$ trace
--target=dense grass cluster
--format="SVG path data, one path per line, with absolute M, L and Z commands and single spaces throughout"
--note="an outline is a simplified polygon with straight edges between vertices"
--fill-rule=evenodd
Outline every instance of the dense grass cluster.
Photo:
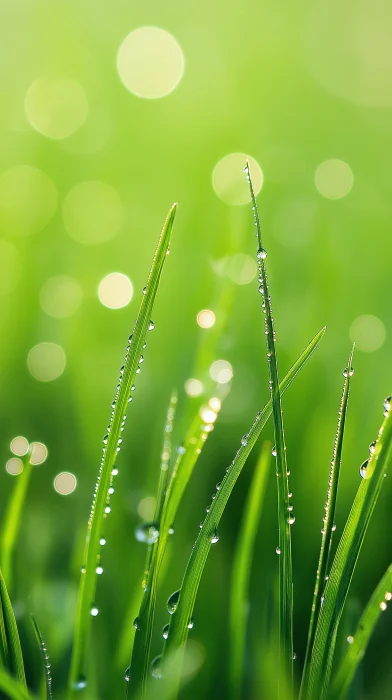
M 381 425 L 369 448 L 369 456 L 359 469 L 361 481 L 336 550 L 333 546 L 336 507 L 350 385 L 353 374 L 353 349 L 344 370 L 343 385 L 322 522 L 321 544 L 310 616 L 307 647 L 301 680 L 295 665 L 293 618 L 295 599 L 293 587 L 291 531 L 295 518 L 289 480 L 290 466 L 286 453 L 282 396 L 316 349 L 325 332 L 325 327 L 314 337 L 283 379 L 279 377 L 274 321 L 266 269 L 267 255 L 262 236 L 259 214 L 248 166 L 244 169 L 249 183 L 257 239 L 258 291 L 260 296 L 269 380 L 270 398 L 241 439 L 236 454 L 217 484 L 188 559 L 180 588 L 172 593 L 167 602 L 168 621 L 162 632 L 162 653 L 152 660 L 151 653 L 158 588 L 177 514 L 197 462 L 218 418 L 222 400 L 213 395 L 196 409 L 179 448 L 174 452 L 171 438 L 178 416 L 178 397 L 174 391 L 170 399 L 164 428 L 154 520 L 140 524 L 135 536 L 147 546 L 139 611 L 128 631 L 128 643 L 132 653 L 125 675 L 124 696 L 131 700 L 174 700 L 199 668 L 196 652 L 186 642 L 193 625 L 193 610 L 210 548 L 219 543 L 219 525 L 236 482 L 270 417 L 273 421 L 274 445 L 266 441 L 261 444 L 238 536 L 230 585 L 230 657 L 227 665 L 228 685 L 232 700 L 244 697 L 244 673 L 249 585 L 257 531 L 269 472 L 276 473 L 279 538 L 276 549 L 279 571 L 276 598 L 277 621 L 271 623 L 268 642 L 276 679 L 274 694 L 280 700 L 342 700 L 346 697 L 377 621 L 392 597 L 392 568 L 388 568 L 359 619 L 357 630 L 348 637 L 344 654 L 337 650 L 338 631 L 360 550 L 388 470 L 392 452 L 392 413 L 390 395 L 385 399 Z M 53 677 L 53 697 L 82 698 L 89 686 L 89 669 L 92 663 L 90 649 L 93 622 L 99 611 L 97 603 L 97 582 L 102 573 L 101 550 L 105 543 L 105 521 L 111 510 L 111 498 L 129 405 L 141 367 L 148 334 L 155 326 L 151 319 L 164 264 L 170 249 L 171 236 L 176 210 L 174 205 L 169 213 L 161 234 L 121 369 L 107 429 L 103 438 L 102 456 L 88 523 L 80 579 L 72 652 L 67 690 L 61 688 Z M 31 471 L 29 452 L 25 458 L 24 470 L 11 496 L 3 527 L 0 586 L 0 687 L 6 697 L 24 700 L 34 699 L 26 683 L 25 664 L 14 613 L 7 590 L 11 584 L 12 556 L 17 537 Z M 33 617 L 32 622 L 42 659 L 42 694 L 49 700 L 52 696 L 52 681 L 48 652 L 37 620 Z M 108 658 L 105 662 L 110 669 L 112 661 Z

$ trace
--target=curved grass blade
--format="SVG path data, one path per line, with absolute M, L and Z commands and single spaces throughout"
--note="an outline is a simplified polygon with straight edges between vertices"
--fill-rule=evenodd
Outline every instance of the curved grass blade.
M 188 633 L 188 625 L 191 618 L 198 589 L 211 544 L 217 542 L 217 528 L 234 486 L 245 463 L 272 412 L 272 404 L 271 399 L 261 412 L 257 414 L 256 418 L 247 435 L 242 438 L 241 444 L 232 463 L 227 469 L 219 489 L 207 510 L 207 514 L 188 561 L 181 588 L 177 593 L 177 599 L 176 604 L 171 606 L 172 616 L 167 640 L 164 646 L 163 657 L 163 663 L 175 652 L 180 660 L 185 645 Z M 314 351 L 325 332 L 324 327 L 315 337 L 295 363 L 281 383 L 280 389 L 283 393 L 288 387 Z M 174 697 L 178 689 L 181 671 L 181 663 L 179 662 L 177 668 L 168 681 L 174 685 Z
M 0 667 L 0 690 L 4 693 L 5 697 L 9 698 L 11 700 L 37 700 L 36 696 L 30 693 L 25 686 L 17 681 L 5 670 Z
M 2 571 L 4 578 L 7 583 L 8 590 L 11 590 L 12 580 L 12 557 L 20 529 L 22 514 L 33 467 L 30 461 L 31 447 L 27 454 L 22 458 L 23 466 L 23 472 L 18 476 L 8 503 L 6 511 L 2 530 L 0 567 Z
M 248 592 L 255 541 L 266 489 L 270 464 L 271 446 L 270 442 L 265 442 L 257 462 L 244 509 L 244 513 L 233 560 L 232 571 L 230 605 L 230 688 L 232 700 L 239 700 L 241 696 L 246 630 L 248 614 Z
M 2 654 L 8 661 L 8 670 L 18 681 L 26 689 L 26 683 L 23 659 L 18 630 L 13 609 L 11 603 L 2 573 L 0 569 L 0 605 L 1 611 L 0 622 L 2 627 L 1 634 L 2 644 L 7 645 Z
M 343 441 L 349 396 L 350 380 L 353 374 L 352 363 L 354 348 L 353 346 L 346 368 L 343 373 L 345 378 L 343 388 L 338 415 L 338 420 L 329 475 L 327 495 L 324 513 L 321 543 L 311 614 L 301 688 L 306 685 L 310 658 L 315 635 L 317 621 L 321 606 L 321 601 L 325 584 L 328 563 L 331 547 L 334 525 L 336 501 L 338 488 L 342 454 Z
M 46 690 L 46 700 L 52 700 L 52 684 L 51 669 L 50 660 L 47 651 L 46 645 L 42 637 L 40 630 L 36 621 L 33 615 L 31 613 L 31 619 L 34 631 L 42 657 L 45 680 Z
M 348 648 L 335 676 L 332 686 L 332 697 L 336 700 L 344 700 L 360 663 L 365 653 L 367 646 L 380 616 L 387 609 L 387 604 L 392 598 L 392 565 L 390 565 L 373 593 L 358 623 L 357 628 L 353 636 L 348 637 Z
M 392 399 L 388 397 L 384 404 L 384 421 L 380 428 L 377 440 L 370 447 L 370 457 L 362 466 L 360 471 L 362 479 L 351 509 L 333 561 L 325 591 L 323 604 L 320 610 L 311 657 L 308 678 L 305 684 L 303 697 L 309 700 L 323 700 L 327 697 L 338 627 L 360 550 L 392 457 L 392 411 L 390 407 Z
M 130 666 L 125 675 L 130 679 L 132 667 L 132 678 L 127 687 L 127 697 L 132 698 L 145 696 L 155 609 L 158 574 L 158 545 L 161 529 L 162 512 L 166 495 L 171 453 L 171 437 L 176 406 L 178 400 L 177 394 L 173 392 L 170 401 L 165 424 L 161 466 L 153 524 L 149 524 L 153 534 L 148 546 L 143 581 L 143 595 L 138 615 L 134 622 L 135 634 Z
M 280 589 L 279 620 L 279 668 L 283 668 L 286 673 L 293 676 L 293 592 L 292 569 L 291 534 L 291 525 L 294 521 L 291 511 L 286 453 L 277 359 L 275 347 L 275 334 L 265 261 L 267 254 L 262 245 L 261 227 L 259 213 L 250 174 L 249 164 L 244 168 L 249 185 L 258 245 L 257 255 L 259 290 L 262 296 L 262 308 L 264 316 L 264 330 L 265 334 L 274 427 L 278 500 L 279 558 L 279 585 Z
M 121 434 L 137 371 L 141 361 L 147 332 L 153 329 L 151 315 L 155 300 L 164 263 L 169 250 L 170 238 L 177 205 L 173 205 L 166 219 L 152 263 L 149 275 L 132 333 L 129 339 L 123 367 L 121 369 L 107 434 L 104 439 L 103 453 L 94 494 L 92 507 L 88 524 L 84 560 L 80 582 L 76 624 L 69 682 L 69 698 L 73 696 L 74 691 L 83 689 L 86 685 L 85 674 L 85 665 L 91 626 L 91 610 L 94 603 L 96 587 L 96 569 L 100 554 L 100 542 L 103 520 L 108 510 L 109 492 L 115 460 L 120 448 Z

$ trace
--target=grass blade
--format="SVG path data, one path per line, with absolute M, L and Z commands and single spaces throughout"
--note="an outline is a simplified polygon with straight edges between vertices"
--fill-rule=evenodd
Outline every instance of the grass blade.
M 344 374 L 345 379 L 339 409 L 337 426 L 330 468 L 326 501 L 324 512 L 321 545 L 317 569 L 316 578 L 311 614 L 301 688 L 306 686 L 310 658 L 315 635 L 317 621 L 321 606 L 321 601 L 324 589 L 333 533 L 335 514 L 336 501 L 338 488 L 342 454 L 343 441 L 349 396 L 350 382 L 353 372 L 352 363 L 354 348 L 353 346 Z M 301 689 L 300 698 L 302 693 Z
M 100 542 L 103 521 L 107 511 L 109 498 L 108 491 L 111 484 L 113 467 L 118 453 L 124 421 L 138 367 L 141 360 L 147 332 L 153 328 L 151 316 L 165 259 L 169 250 L 170 238 L 177 205 L 173 205 L 168 215 L 159 240 L 133 330 L 128 342 L 124 364 L 120 371 L 120 376 L 107 433 L 104 439 L 104 446 L 87 531 L 85 553 L 80 582 L 76 624 L 69 682 L 69 699 L 73 696 L 74 691 L 83 689 L 86 685 L 85 670 L 87 652 L 91 626 L 91 609 L 94 604 L 96 587 L 96 569 L 100 554 Z
M 15 680 L 6 670 L 0 668 L 0 690 L 4 693 L 5 697 L 9 698 L 11 700 L 37 700 L 36 697 L 31 694 L 24 685 Z
M 280 389 L 279 384 L 278 366 L 275 345 L 275 334 L 265 261 L 267 254 L 262 245 L 262 240 L 260 220 L 257 203 L 255 197 L 248 162 L 245 171 L 249 185 L 258 245 L 257 253 L 259 290 L 262 296 L 262 308 L 264 316 L 264 329 L 265 333 L 274 428 L 278 501 L 278 518 L 279 540 L 278 551 L 279 555 L 279 586 L 280 590 L 279 601 L 279 668 L 293 676 L 293 592 L 292 569 L 291 534 L 291 525 L 295 520 L 292 514 L 289 493 L 288 475 Z
M 52 680 L 50 668 L 51 668 L 49 657 L 47 651 L 46 645 L 42 637 L 40 630 L 36 621 L 33 615 L 31 613 L 31 619 L 34 631 L 42 657 L 45 680 L 46 690 L 46 700 L 52 700 Z
M 12 559 L 13 553 L 20 529 L 22 514 L 33 467 L 30 462 L 31 452 L 31 447 L 27 454 L 22 458 L 23 466 L 23 471 L 17 478 L 15 485 L 7 506 L 2 530 L 0 566 L 9 591 L 11 590 L 12 580 Z
M 256 418 L 247 435 L 242 438 L 241 444 L 232 463 L 228 468 L 217 492 L 211 504 L 188 561 L 181 588 L 178 594 L 176 605 L 170 609 L 172 613 L 168 637 L 164 647 L 163 658 L 163 664 L 174 652 L 180 660 L 185 645 L 188 633 L 188 625 L 191 618 L 198 589 L 211 544 L 217 541 L 217 528 L 231 493 L 246 461 L 272 412 L 272 404 L 271 399 L 261 412 L 257 414 Z M 295 363 L 281 383 L 280 389 L 283 393 L 288 387 L 314 351 L 325 332 L 324 327 L 315 337 Z M 181 663 L 179 662 L 175 672 L 171 675 L 170 682 L 175 687 L 174 696 L 177 691 L 180 680 L 181 670 Z
M 2 626 L 1 635 L 2 644 L 7 645 L 2 654 L 8 661 L 8 671 L 17 679 L 20 684 L 26 688 L 26 683 L 23 659 L 18 630 L 13 609 L 11 603 L 2 573 L 0 569 L 0 606 L 2 612 L 0 620 Z
M 309 671 L 309 678 L 304 690 L 304 697 L 308 700 L 315 698 L 322 700 L 327 697 L 337 633 L 339 623 L 361 547 L 388 469 L 392 454 L 392 422 L 391 397 L 384 402 L 384 421 L 380 428 L 377 440 L 370 447 L 370 456 L 360 471 L 363 477 L 355 498 L 334 558 L 325 590 L 323 603 L 317 624 Z
M 388 601 L 392 600 L 392 565 L 390 565 L 374 591 L 359 621 L 354 635 L 348 638 L 348 648 L 335 676 L 332 688 L 332 697 L 337 700 L 344 700 L 360 663 L 364 655 L 371 636 L 382 612 L 386 610 Z
M 177 394 L 173 392 L 169 405 L 165 425 L 161 464 L 154 520 L 152 524 L 148 523 L 151 536 L 147 536 L 148 545 L 143 581 L 143 595 L 138 615 L 134 622 L 135 634 L 130 666 L 125 675 L 130 679 L 132 670 L 132 678 L 127 687 L 127 697 L 132 698 L 145 696 L 155 609 L 158 574 L 158 545 L 161 529 L 161 520 L 166 494 L 171 452 L 171 437 L 177 401 Z
M 239 700 L 241 696 L 246 630 L 248 614 L 248 604 L 249 583 L 256 536 L 266 489 L 270 464 L 271 446 L 270 442 L 265 442 L 262 448 L 249 489 L 240 531 L 238 537 L 233 561 L 232 570 L 230 605 L 230 687 L 233 700 Z

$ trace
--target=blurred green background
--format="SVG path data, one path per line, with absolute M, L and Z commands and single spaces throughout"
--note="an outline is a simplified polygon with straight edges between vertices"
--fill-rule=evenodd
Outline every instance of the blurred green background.
M 209 439 L 176 522 L 168 565 L 159 596 L 153 654 L 161 649 L 160 628 L 167 620 L 165 599 L 179 584 L 209 498 L 256 413 L 269 398 L 263 332 L 254 263 L 256 245 L 242 169 L 247 154 L 258 187 L 273 302 L 281 373 L 286 371 L 314 334 L 326 323 L 328 330 L 317 353 L 284 398 L 287 449 L 296 520 L 293 530 L 296 664 L 302 665 L 328 472 L 345 363 L 354 339 L 357 344 L 337 517 L 339 535 L 359 481 L 359 469 L 382 418 L 382 399 L 390 392 L 392 323 L 391 287 L 392 7 L 379 0 L 319 0 L 299 3 L 123 2 L 3 0 L 0 10 L 0 274 L 1 456 L 4 466 L 11 457 L 10 440 L 21 435 L 47 445 L 48 459 L 34 469 L 14 564 L 12 595 L 29 658 L 28 671 L 32 686 L 38 684 L 37 657 L 27 613 L 34 611 L 52 656 L 54 688 L 60 698 L 66 683 L 84 532 L 117 377 L 159 232 L 172 201 L 179 201 L 170 257 L 165 268 L 144 362 L 129 415 L 102 561 L 105 571 L 99 581 L 88 698 L 123 697 L 128 650 L 120 645 L 124 632 L 131 643 L 133 611 L 137 604 L 146 549 L 133 534 L 155 491 L 166 408 L 172 388 L 178 387 L 180 399 L 175 441 L 180 444 L 187 419 L 204 399 L 227 393 L 215 430 Z M 255 455 L 244 470 L 220 527 L 220 543 L 211 553 L 198 596 L 192 633 L 204 664 L 184 692 L 184 698 L 227 697 L 228 601 L 231 561 Z M 271 477 L 260 528 L 252 577 L 245 698 L 273 698 L 262 640 L 277 568 L 275 549 L 277 540 L 275 482 Z M 352 608 L 360 611 L 391 559 L 390 488 L 388 479 L 364 546 L 351 590 Z M 390 621 L 386 612 L 372 639 L 356 698 L 391 698 Z M 231 363 L 233 380 L 216 385 L 208 370 L 216 359 Z M 65 471 L 76 476 L 77 488 L 66 497 L 54 490 L 54 478 Z M 2 512 L 18 477 L 2 469 L 1 476 Z M 183 388 L 190 377 L 202 383 L 202 394 L 191 399 Z M 214 311 L 215 325 L 201 328 L 196 315 L 205 308 Z

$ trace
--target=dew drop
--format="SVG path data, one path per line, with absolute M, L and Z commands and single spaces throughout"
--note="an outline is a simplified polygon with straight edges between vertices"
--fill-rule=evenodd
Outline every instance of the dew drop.
M 87 567 L 83 566 L 81 568 L 81 573 L 84 574 L 86 573 L 86 568 Z
M 210 543 L 213 544 L 217 543 L 219 540 L 219 535 L 217 529 L 215 529 L 213 534 L 212 535 L 210 539 Z
M 176 591 L 169 597 L 169 598 L 167 602 L 167 606 L 169 614 L 173 614 L 177 608 L 179 600 L 180 594 L 180 589 Z
M 186 452 L 186 448 L 182 445 L 180 445 L 177 449 L 177 453 L 181 455 L 185 454 Z
M 279 556 L 281 553 L 281 549 L 278 545 L 278 547 L 276 547 L 276 552 Z
M 387 603 L 384 601 L 383 600 L 380 604 L 380 607 L 381 611 L 385 611 L 387 608 Z
M 343 376 L 346 378 L 348 377 L 352 377 L 354 373 L 354 369 L 351 367 L 346 367 L 343 372 Z
M 295 652 L 293 652 L 292 659 L 292 660 L 296 660 L 297 656 Z
M 96 606 L 92 606 L 90 610 L 90 614 L 95 617 L 96 616 L 98 615 L 99 611 L 97 607 Z
M 81 675 L 80 675 L 78 679 L 74 684 L 73 686 L 75 690 L 80 690 L 86 687 L 87 685 L 87 681 L 85 676 Z
M 246 435 L 244 435 L 241 440 L 241 444 L 242 446 L 246 446 L 248 443 L 248 436 Z
M 295 516 L 291 514 L 290 514 L 288 518 L 287 517 L 287 521 L 289 525 L 293 525 L 295 522 Z
M 102 566 L 98 566 L 97 568 L 96 566 L 96 572 L 98 575 L 102 575 L 103 573 L 103 568 Z
M 104 510 L 105 513 L 108 514 L 112 511 L 111 510 L 110 506 L 106 506 Z
M 161 656 L 157 656 L 152 662 L 151 671 L 153 677 L 158 679 L 162 679 L 162 674 L 160 666 L 161 660 Z
M 350 644 L 353 644 L 354 640 L 354 637 L 351 635 L 350 634 L 347 638 L 347 642 Z
M 139 624 L 139 618 L 138 616 L 134 619 L 133 623 L 133 627 L 137 630 L 139 630 L 140 629 Z
M 194 625 L 194 619 L 195 618 L 191 617 L 187 626 L 189 630 L 190 629 L 193 629 Z
M 127 683 L 129 683 L 130 679 L 130 667 L 127 667 L 124 673 L 124 678 Z
M 151 319 L 149 323 L 148 330 L 150 331 L 154 330 L 155 326 L 154 322 Z
M 221 484 L 222 486 L 221 482 L 218 482 L 216 485 L 217 492 L 218 491 L 222 490 L 221 489 Z
M 159 535 L 159 531 L 158 527 L 155 523 L 151 522 L 143 522 L 136 528 L 135 533 L 136 539 L 141 542 L 149 544 L 154 544 L 158 539 Z
M 272 456 L 276 457 L 277 455 L 277 453 L 276 446 L 273 447 L 271 452 Z
M 143 286 L 142 293 L 144 295 L 145 295 L 147 290 L 147 286 L 145 286 L 144 288 Z
M 169 624 L 167 624 L 163 627 L 162 632 L 162 637 L 166 640 L 168 638 L 169 634 Z
M 170 535 L 173 535 L 174 533 L 174 528 L 172 527 L 170 527 L 168 531 L 169 536 Z
M 366 479 L 367 475 L 367 468 L 369 460 L 367 458 L 362 464 L 359 471 L 360 471 L 360 476 L 364 479 Z
M 100 545 L 103 546 L 106 544 L 106 540 L 103 536 L 101 539 L 100 537 Z
M 265 260 L 267 256 L 267 252 L 264 248 L 260 247 L 257 252 L 257 258 L 260 260 Z
M 369 453 L 374 455 L 377 442 L 375 441 L 373 441 L 369 446 Z
M 112 469 L 112 476 L 117 476 L 118 474 L 118 470 L 116 467 Z
M 108 436 L 109 438 L 108 434 L 106 434 L 103 439 L 102 441 L 104 445 L 106 445 L 108 441 Z

